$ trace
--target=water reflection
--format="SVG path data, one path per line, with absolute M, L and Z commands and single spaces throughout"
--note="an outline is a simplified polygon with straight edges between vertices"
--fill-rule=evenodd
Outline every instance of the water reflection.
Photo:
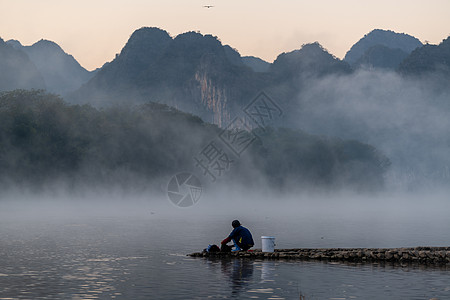
M 253 260 L 243 259 L 221 258 L 210 258 L 206 259 L 208 266 L 212 269 L 216 269 L 220 268 L 220 271 L 224 280 L 228 282 L 232 298 L 239 298 L 240 294 L 247 289 L 248 286 L 253 280 L 255 265 Z
M 404 272 L 412 271 L 433 272 L 437 271 L 450 272 L 450 264 L 433 263 L 429 263 L 407 262 L 392 262 L 388 261 L 368 262 L 362 262 L 340 261 L 326 261 L 328 260 L 318 261 L 313 260 L 305 261 L 299 261 L 290 262 L 293 263 L 316 264 L 330 265 L 337 266 L 344 266 L 351 267 L 357 269 L 365 269 L 369 268 L 382 271 L 385 270 L 400 270 Z
M 450 299 L 450 266 L 439 266 L 411 264 L 330 262 L 286 260 L 210 259 L 185 257 L 185 253 L 192 252 L 191 245 L 206 244 L 203 240 L 192 242 L 190 233 L 194 230 L 182 222 L 156 220 L 148 223 L 138 219 L 135 223 L 125 220 L 89 221 L 89 226 L 60 226 L 67 221 L 55 222 L 50 224 L 30 223 L 24 224 L 6 223 L 0 219 L 0 260 L 0 298 L 27 299 L 130 299 L 174 300 L 195 299 L 298 299 L 304 294 L 308 300 L 337 298 L 346 299 Z M 186 230 L 174 237 L 173 233 L 182 230 Z
M 276 283 L 275 279 L 278 277 L 277 270 L 281 263 L 277 261 L 247 259 L 225 258 L 207 258 L 206 261 L 212 272 L 218 272 L 219 268 L 223 279 L 228 282 L 229 293 L 227 293 L 227 298 L 244 299 L 287 299 L 280 296 L 281 291 L 280 282 Z
M 219 259 L 210 258 L 205 260 L 211 279 L 223 280 L 221 287 L 221 297 L 237 299 L 365 299 L 397 299 L 401 298 L 410 299 L 421 293 L 430 299 L 434 297 L 441 299 L 442 295 L 449 296 L 450 288 L 448 281 L 450 266 L 436 265 L 426 265 L 410 263 L 362 263 L 318 261 L 280 260 L 254 260 L 225 258 Z M 427 282 L 422 282 L 423 278 L 427 278 Z
M 242 291 L 245 291 L 250 282 L 252 282 L 253 278 L 254 266 L 254 261 L 249 260 L 245 259 L 237 259 L 227 258 L 217 259 L 212 258 L 208 259 L 209 265 L 213 268 L 219 267 L 224 279 L 228 281 L 231 292 L 231 298 L 238 298 Z
M 222 273 L 229 279 L 230 286 L 232 290 L 232 297 L 237 298 L 239 295 L 252 280 L 254 269 L 254 262 L 244 259 L 235 259 L 233 260 L 223 260 L 221 266 Z
M 274 281 L 274 277 L 276 270 L 275 265 L 276 267 L 276 263 L 273 261 L 262 261 L 260 262 L 261 266 L 261 281 L 264 282 L 269 282 Z

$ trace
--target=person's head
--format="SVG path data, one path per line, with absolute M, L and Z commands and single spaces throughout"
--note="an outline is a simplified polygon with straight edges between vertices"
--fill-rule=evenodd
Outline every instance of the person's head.
M 239 221 L 238 220 L 234 220 L 233 222 L 232 220 L 232 227 L 235 228 L 239 227 L 241 225 Z

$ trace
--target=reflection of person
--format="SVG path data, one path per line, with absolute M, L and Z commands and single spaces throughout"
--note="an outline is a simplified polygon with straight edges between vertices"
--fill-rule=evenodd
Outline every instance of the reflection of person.
M 231 298 L 240 298 L 240 293 L 246 289 L 246 288 L 252 281 L 254 269 L 254 261 L 245 259 L 236 259 L 230 260 L 222 259 L 222 266 L 221 264 L 223 274 L 228 277 L 232 290 L 232 294 Z
M 224 245 L 231 241 L 233 241 L 235 248 L 233 251 L 237 251 L 242 250 L 246 251 L 255 245 L 252 236 L 250 232 L 247 228 L 243 227 L 238 220 L 234 220 L 232 223 L 233 230 L 228 237 L 221 242 L 222 245 Z

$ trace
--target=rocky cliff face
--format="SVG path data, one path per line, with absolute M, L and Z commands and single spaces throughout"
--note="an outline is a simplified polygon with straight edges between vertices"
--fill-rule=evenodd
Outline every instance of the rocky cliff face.
M 222 127 L 225 126 L 230 122 L 231 118 L 231 114 L 230 109 L 228 103 L 228 93 L 226 89 L 213 82 L 209 76 L 206 69 L 201 69 L 195 73 L 195 79 L 199 85 L 199 97 L 201 105 L 205 107 L 210 113 L 211 120 L 207 121 Z

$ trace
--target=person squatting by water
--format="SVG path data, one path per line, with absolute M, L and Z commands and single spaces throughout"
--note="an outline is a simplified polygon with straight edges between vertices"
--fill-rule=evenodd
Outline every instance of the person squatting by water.
M 247 228 L 243 227 L 238 220 L 233 220 L 232 223 L 233 230 L 228 237 L 224 239 L 221 243 L 222 246 L 227 244 L 228 242 L 233 241 L 235 247 L 236 248 L 231 251 L 238 251 L 242 250 L 246 251 L 255 245 L 252 236 L 250 232 Z

